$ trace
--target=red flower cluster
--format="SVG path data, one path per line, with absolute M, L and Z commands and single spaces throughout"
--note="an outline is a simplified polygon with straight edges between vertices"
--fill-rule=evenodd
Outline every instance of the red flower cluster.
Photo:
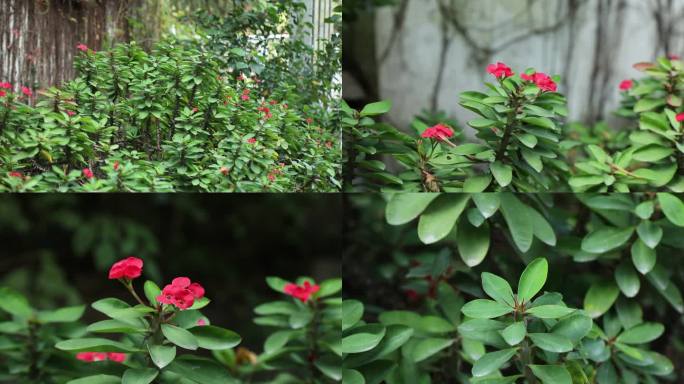
M 82 171 L 84 177 L 88 179 L 90 179 L 94 178 L 94 175 L 91 169 L 89 168 L 84 168 Z
M 676 115 L 676 120 L 679 122 L 684 122 L 684 113 L 679 113 L 681 114 Z
M 246 78 L 243 73 L 240 73 L 240 74 L 237 78 L 238 81 L 245 81 L 246 79 Z
M 89 362 L 94 362 L 108 360 L 106 359 L 119 363 L 123 363 L 126 359 L 127 355 L 124 353 L 108 352 L 110 353 L 94 352 L 81 352 L 76 355 L 77 359 L 82 361 Z
M 134 257 L 129 257 L 114 264 L 111 268 L 109 274 L 109 279 L 127 279 L 131 280 L 140 276 L 142 272 L 143 265 L 143 261 L 141 259 Z
M 621 82 L 619 86 L 619 89 L 623 91 L 626 91 L 632 88 L 633 84 L 633 81 L 631 80 L 625 80 Z
M 165 286 L 161 294 L 157 297 L 157 301 L 164 304 L 174 305 L 181 310 L 189 308 L 194 304 L 195 300 L 204 297 L 205 290 L 199 283 L 192 283 L 190 279 L 186 277 L 178 277 L 173 280 L 171 284 Z
M 113 165 L 113 167 L 114 171 L 118 171 L 120 167 L 120 163 L 119 161 L 115 161 Z
M 551 92 L 555 92 L 557 89 L 557 85 L 551 78 L 551 77 L 543 73 L 535 73 L 531 75 L 523 74 L 520 76 L 523 80 L 535 83 L 541 90 Z
M 230 173 L 230 169 L 227 167 L 224 166 L 220 168 L 220 173 L 224 175 L 225 176 L 226 176 Z
M 247 143 L 252 144 L 256 143 L 257 139 L 256 141 L 256 138 L 253 137 L 249 139 L 248 138 Z
M 21 89 L 22 92 L 25 96 L 30 97 L 34 94 L 33 93 L 30 88 L 23 86 Z
M 491 74 L 497 78 L 501 79 L 513 76 L 514 74 L 510 67 L 503 63 L 499 62 L 496 64 L 490 64 L 487 68 L 487 72 Z
M 268 119 L 272 117 L 272 115 L 270 109 L 267 107 L 263 106 L 258 108 L 258 111 L 264 113 L 264 119 Z
M 438 124 L 434 126 L 426 129 L 421 135 L 421 137 L 426 138 L 430 138 L 441 141 L 446 139 L 452 137 L 454 134 L 453 130 L 447 126 L 442 124 Z
M 88 51 L 88 47 L 84 44 L 81 43 L 76 46 L 77 49 L 83 52 L 87 52 Z
M 313 123 L 313 118 L 310 118 L 310 117 L 306 119 L 306 123 L 310 125 L 311 124 Z
M 6 82 L 7 83 L 0 83 L 0 97 L 5 97 L 7 93 L 5 90 L 9 90 L 11 93 L 12 86 L 10 83 Z
M 299 300 L 305 304 L 310 298 L 314 294 L 320 290 L 320 285 L 312 285 L 309 281 L 305 281 L 301 286 L 291 283 L 286 284 L 284 287 L 284 293 L 285 293 Z
M 252 90 L 246 89 L 242 91 L 241 99 L 244 101 L 249 100 L 249 95 L 251 91 Z

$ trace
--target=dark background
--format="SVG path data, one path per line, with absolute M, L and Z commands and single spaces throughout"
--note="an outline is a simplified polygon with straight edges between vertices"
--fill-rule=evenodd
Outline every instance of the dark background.
M 28 295 L 32 305 L 41 309 L 91 302 L 106 297 L 116 297 L 132 302 L 118 281 L 108 280 L 108 268 L 119 259 L 133 255 L 145 260 L 144 276 L 134 282 L 141 295 L 144 279 L 152 279 L 162 287 L 178 276 L 187 276 L 203 285 L 212 302 L 203 311 L 214 324 L 237 331 L 243 338 L 242 345 L 260 353 L 263 341 L 270 332 L 253 324 L 253 309 L 257 304 L 281 297 L 265 285 L 265 277 L 274 275 L 289 279 L 306 275 L 318 280 L 340 276 L 342 208 L 340 195 L 305 194 L 289 195 L 29 195 L 0 197 L 0 285 L 9 285 Z M 88 322 L 105 319 L 89 307 L 83 321 Z

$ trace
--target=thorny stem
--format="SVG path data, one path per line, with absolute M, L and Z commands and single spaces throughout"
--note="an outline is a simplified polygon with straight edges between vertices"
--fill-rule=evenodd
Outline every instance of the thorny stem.
M 39 326 L 37 322 L 33 320 L 29 320 L 28 325 L 29 329 L 28 338 L 28 349 L 30 362 L 29 369 L 29 378 L 32 380 L 38 380 L 40 377 L 40 371 L 38 367 L 39 353 L 37 347 L 38 342 L 37 338 L 37 334 Z
M 506 151 L 511 139 L 514 129 L 516 125 L 516 118 L 521 105 L 521 101 L 520 95 L 516 92 L 510 95 L 511 99 L 510 110 L 507 116 L 507 120 L 506 125 L 504 129 L 504 135 L 497 151 L 496 158 L 497 161 L 503 161 Z
M 139 296 L 133 287 L 132 282 L 129 280 L 120 279 L 121 282 L 139 303 L 144 306 L 148 306 L 147 305 Z

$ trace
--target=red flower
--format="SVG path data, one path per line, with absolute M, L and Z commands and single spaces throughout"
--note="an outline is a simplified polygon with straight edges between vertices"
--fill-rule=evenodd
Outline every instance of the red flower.
M 227 176 L 229 174 L 230 170 L 229 168 L 224 166 L 220 168 L 220 173 L 224 175 L 225 176 Z
M 259 111 L 264 113 L 264 118 L 267 119 L 271 118 L 272 116 L 272 115 L 269 108 L 267 107 L 259 107 L 258 109 Z
M 136 278 L 140 276 L 142 272 L 143 264 L 143 260 L 135 257 L 128 257 L 128 258 L 121 260 L 113 265 L 110 270 L 109 275 L 109 279 L 127 279 L 131 280 Z
M 76 48 L 81 51 L 83 52 L 87 52 L 88 51 L 88 47 L 84 44 L 80 43 L 82 44 L 78 44 Z
M 109 352 L 108 354 L 107 352 L 107 358 L 108 356 L 109 360 L 120 363 L 123 363 L 126 359 L 127 355 L 124 353 Z
M 199 326 L 203 326 L 207 325 L 206 321 L 202 318 L 201 318 L 197 320 L 196 325 Z
M 0 97 L 4 97 L 6 96 L 6 92 L 1 90 L 0 91 Z
M 531 75 L 523 74 L 522 73 L 521 78 L 526 81 L 533 82 L 543 91 L 555 92 L 557 89 L 557 84 L 547 75 L 543 73 L 535 73 Z
M 277 103 L 277 101 L 273 100 L 272 99 L 269 103 L 271 104 L 269 105 L 276 105 Z
M 405 295 L 408 300 L 412 302 L 416 301 L 421 298 L 420 297 L 420 296 L 417 291 L 416 291 L 412 289 L 409 289 L 405 291 Z
M 66 112 L 68 116 L 72 116 L 76 115 L 76 112 L 72 111 L 68 111 Z
M 301 286 L 291 283 L 286 284 L 284 287 L 284 293 L 285 293 L 300 300 L 301 302 L 305 303 L 309 300 L 312 295 L 320 290 L 320 285 L 312 285 L 309 281 L 305 281 Z
M 237 78 L 238 81 L 242 81 L 246 80 L 246 78 L 242 72 Z
M 197 113 L 198 112 L 198 108 L 196 107 L 195 106 L 192 110 L 192 113 Z
M 244 101 L 249 100 L 249 95 L 245 94 L 243 94 L 242 96 L 241 94 L 241 99 Z
M 681 114 L 676 115 L 676 120 L 679 122 L 683 122 L 684 120 L 684 113 L 679 113 Z
M 20 172 L 16 171 L 12 171 L 13 172 L 9 172 L 8 176 L 9 174 L 10 177 L 23 178 L 23 174 Z
M 269 173 L 267 176 L 270 182 L 271 182 L 275 181 L 276 177 L 277 176 L 273 173 Z
M 310 117 L 306 119 L 306 123 L 310 125 L 311 124 L 313 123 L 313 118 L 310 118 Z
M 681 57 L 677 55 L 673 55 L 675 54 L 669 56 L 670 61 L 671 60 L 681 60 Z
M 248 139 L 247 142 L 248 143 L 252 144 L 256 143 L 257 139 L 256 141 L 256 138 L 252 137 L 253 138 Z
M 27 97 L 31 97 L 33 94 L 30 88 L 24 86 L 21 90 L 23 94 L 27 96 Z
M 113 165 L 113 169 L 116 171 L 118 171 L 120 167 L 120 163 L 119 161 L 115 161 Z
M 620 83 L 619 88 L 622 91 L 626 91 L 632 88 L 633 84 L 633 81 L 631 80 L 625 80 Z
M 87 362 L 103 361 L 107 359 L 107 355 L 106 353 L 96 352 L 79 352 L 81 353 L 77 353 L 76 358 L 79 360 Z
M 282 105 L 284 109 L 288 109 L 288 104 L 285 103 L 283 104 Z
M 76 354 L 76 359 L 87 362 L 92 362 L 103 361 L 108 359 L 115 362 L 122 363 L 124 362 L 127 356 L 125 353 L 119 353 L 111 352 L 107 353 L 99 352 L 81 352 Z
M 325 144 L 326 147 L 330 149 L 333 147 L 333 143 L 331 141 L 327 141 Z
M 91 179 L 95 176 L 90 168 L 84 168 L 82 171 L 84 177 L 86 177 L 87 179 Z
M 186 277 L 178 277 L 173 279 L 172 283 L 165 286 L 161 294 L 157 297 L 157 301 L 164 304 L 177 306 L 181 311 L 189 308 L 193 305 L 195 300 L 204 297 L 205 290 L 199 283 L 192 283 L 190 279 Z
M 505 78 L 513 76 L 514 74 L 510 67 L 509 67 L 503 63 L 499 62 L 496 64 L 490 64 L 487 68 L 487 72 L 491 74 L 497 78 Z
M 421 135 L 421 137 L 426 138 L 431 138 L 440 141 L 444 140 L 453 136 L 454 134 L 453 130 L 447 126 L 442 124 L 438 124 L 434 126 L 426 129 Z
M 4 82 L 6 83 L 0 83 L 0 88 L 10 90 L 12 89 L 12 85 L 8 82 Z

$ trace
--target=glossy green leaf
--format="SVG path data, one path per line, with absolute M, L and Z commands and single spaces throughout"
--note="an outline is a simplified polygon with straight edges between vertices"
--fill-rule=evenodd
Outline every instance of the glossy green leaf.
M 2 287 L 0 290 L 0 309 L 13 315 L 23 317 L 29 317 L 32 315 L 33 311 L 25 297 L 18 292 L 6 287 Z
M 637 239 L 633 244 L 631 248 L 631 255 L 632 261 L 636 269 L 642 274 L 646 274 L 652 270 L 655 267 L 657 259 L 656 251 L 648 247 L 641 239 Z
M 663 234 L 663 230 L 659 225 L 647 220 L 643 220 L 637 228 L 637 233 L 642 242 L 650 248 L 654 249 L 660 242 L 662 238 Z
M 616 338 L 618 342 L 629 344 L 642 344 L 650 342 L 660 337 L 665 332 L 665 327 L 659 323 L 641 323 L 625 331 Z
M 519 321 L 510 325 L 504 329 L 500 331 L 501 334 L 506 343 L 512 346 L 519 344 L 524 338 L 526 334 L 526 327 L 524 321 Z
M 398 225 L 405 224 L 415 219 L 429 206 L 431 202 L 439 196 L 439 194 L 421 193 L 398 193 L 393 195 L 387 204 L 385 214 L 387 221 L 390 225 Z
M 344 300 L 342 306 L 342 330 L 344 331 L 353 326 L 361 319 L 363 315 L 364 309 L 363 303 L 359 301 L 355 300 Z
M 486 354 L 476 361 L 472 368 L 472 374 L 476 377 L 482 377 L 494 372 L 511 359 L 517 353 L 517 348 L 511 348 L 493 352 L 491 352 Z
M 534 228 L 532 222 L 527 218 L 528 208 L 515 195 L 508 193 L 502 193 L 500 197 L 502 213 L 514 242 L 520 251 L 527 252 L 530 248 L 532 244 L 534 233 Z
M 453 339 L 435 338 L 427 338 L 419 341 L 413 348 L 410 356 L 413 362 L 417 363 L 431 357 L 437 353 L 452 345 L 455 341 Z
M 548 263 L 546 259 L 542 258 L 537 258 L 528 265 L 523 272 L 519 280 L 517 293 L 518 303 L 527 303 L 540 291 L 546 282 L 548 271 Z
M 162 369 L 172 362 L 176 356 L 176 346 L 152 345 L 148 345 L 148 349 L 152 362 L 160 369 Z
M 467 266 L 472 267 L 479 265 L 485 258 L 488 252 L 490 244 L 490 228 L 488 223 L 484 223 L 478 227 L 473 226 L 468 220 L 460 220 L 458 224 L 456 237 L 457 239 L 456 243 L 459 255 L 463 261 Z
M 592 328 L 593 324 L 591 318 L 583 314 L 577 313 L 563 319 L 555 324 L 552 329 L 552 333 L 563 336 L 570 340 L 571 342 L 576 343 L 578 342 L 588 334 Z
M 539 378 L 543 384 L 573 384 L 572 378 L 569 372 L 564 366 L 560 365 L 529 365 L 529 367 L 537 378 Z
M 466 194 L 443 194 L 436 199 L 420 216 L 418 227 L 418 235 L 422 242 L 426 244 L 432 244 L 446 237 L 451 231 L 467 205 L 470 196 Z
M 539 305 L 526 310 L 526 313 L 530 314 L 538 318 L 547 319 L 555 319 L 563 317 L 572 313 L 576 310 L 574 309 L 559 305 Z
M 377 346 L 385 335 L 386 329 L 382 324 L 369 324 L 356 328 L 352 329 L 350 334 L 342 338 L 342 353 L 359 353 L 369 351 Z
M 584 310 L 591 318 L 596 318 L 608 311 L 618 297 L 619 291 L 617 285 L 613 282 L 604 281 L 602 282 L 597 282 L 593 283 L 587 292 L 584 299 Z
M 163 334 L 169 341 L 178 346 L 185 349 L 194 350 L 198 349 L 198 342 L 194 335 L 189 331 L 179 327 L 169 324 L 162 324 L 161 329 Z
M 668 193 L 658 193 L 658 201 L 663 212 L 669 221 L 673 224 L 684 228 L 684 203 L 680 199 L 673 195 Z
M 150 368 L 136 368 L 138 369 L 128 368 L 124 373 L 122 379 L 121 384 L 147 384 L 152 383 L 159 373 L 156 369 Z
M 55 348 L 66 351 L 75 352 L 120 352 L 127 353 L 138 352 L 137 348 L 119 342 L 101 338 L 82 338 L 80 339 L 71 339 L 58 342 L 55 346 Z
M 496 302 L 497 301 L 482 299 L 476 299 L 465 304 L 461 309 L 462 313 L 469 317 L 476 319 L 485 319 L 498 317 L 513 311 L 513 308 L 507 305 Z
M 375 116 L 379 115 L 384 114 L 390 111 L 392 107 L 392 101 L 388 100 L 372 103 L 365 105 L 361 112 L 360 111 L 360 116 L 364 117 L 369 116 Z
M 495 162 L 490 164 L 490 170 L 492 174 L 497 182 L 501 187 L 505 187 L 509 185 L 512 181 L 513 172 L 513 168 L 509 165 L 499 162 Z
M 484 271 L 481 275 L 483 289 L 488 295 L 498 303 L 507 305 L 511 307 L 515 306 L 514 296 L 510 286 L 506 280 L 496 275 Z
M 543 350 L 550 352 L 559 353 L 570 352 L 573 348 L 572 342 L 566 337 L 559 334 L 547 333 L 529 333 L 528 336 L 536 346 Z
M 604 253 L 610 251 L 619 247 L 626 243 L 631 237 L 634 231 L 633 227 L 620 228 L 610 227 L 606 227 L 594 231 L 588 234 L 582 241 L 581 247 L 583 251 L 593 253 Z
M 241 342 L 241 337 L 235 332 L 219 327 L 208 325 L 203 326 L 198 326 L 191 328 L 188 330 L 195 338 L 199 347 L 210 350 L 220 350 L 233 348 Z
M 615 279 L 618 286 L 622 292 L 626 297 L 634 297 L 639 292 L 640 288 L 640 281 L 638 276 L 634 269 L 629 262 L 624 261 L 619 264 L 615 271 Z

